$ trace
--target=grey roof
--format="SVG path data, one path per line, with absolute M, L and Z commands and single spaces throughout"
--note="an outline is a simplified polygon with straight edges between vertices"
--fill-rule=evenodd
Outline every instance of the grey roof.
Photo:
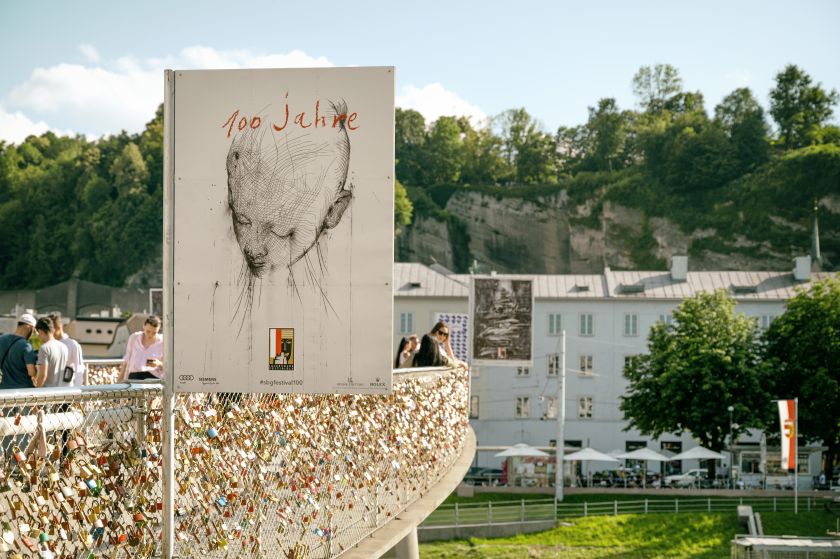
M 517 274 L 499 274 L 507 277 L 527 279 L 533 277 L 536 299 L 597 299 L 601 298 L 679 300 L 704 292 L 713 292 L 719 289 L 726 289 L 738 300 L 765 300 L 782 301 L 794 297 L 797 288 L 807 287 L 810 283 L 795 281 L 791 272 L 776 272 L 714 271 L 688 272 L 686 281 L 673 281 L 668 271 L 612 271 L 607 269 L 604 274 L 531 275 Z M 419 263 L 394 263 L 394 296 L 454 297 L 468 297 L 470 276 L 466 274 L 445 275 Z M 837 276 L 833 273 L 811 273 L 812 281 Z
M 394 296 L 441 297 L 459 297 L 464 298 L 468 297 L 468 283 L 461 283 L 454 278 L 458 276 L 448 276 L 440 273 L 422 264 L 416 263 L 394 263 L 394 277 L 393 290 Z
M 606 270 L 604 275 L 607 285 L 609 296 L 624 299 L 666 299 L 679 300 L 696 295 L 701 292 L 713 292 L 720 289 L 728 290 L 736 300 L 787 300 L 795 296 L 797 288 L 807 287 L 810 283 L 796 281 L 791 272 L 745 271 L 710 271 L 688 272 L 686 281 L 673 281 L 669 272 L 610 271 Z M 811 273 L 812 280 L 822 279 L 835 275 L 828 273 Z

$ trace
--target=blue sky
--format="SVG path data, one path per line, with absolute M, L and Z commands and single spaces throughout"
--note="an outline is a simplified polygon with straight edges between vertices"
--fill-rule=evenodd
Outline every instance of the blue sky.
M 27 134 L 52 130 L 96 136 L 121 130 L 139 131 L 162 99 L 162 69 L 265 66 L 392 65 L 397 67 L 397 105 L 419 109 L 430 119 L 450 112 L 482 118 L 522 105 L 549 129 L 585 122 L 588 108 L 602 97 L 615 97 L 622 109 L 634 106 L 630 80 L 640 66 L 666 62 L 678 67 L 687 89 L 703 91 L 709 112 L 732 89 L 749 85 L 766 109 L 774 75 L 789 63 L 796 63 L 827 88 L 840 89 L 840 3 L 832 0 L 778 1 L 630 1 L 528 2 L 465 1 L 387 2 L 242 2 L 147 0 L 137 2 L 10 0 L 0 2 L 0 50 L 4 55 L 0 77 L 0 139 L 19 141 Z

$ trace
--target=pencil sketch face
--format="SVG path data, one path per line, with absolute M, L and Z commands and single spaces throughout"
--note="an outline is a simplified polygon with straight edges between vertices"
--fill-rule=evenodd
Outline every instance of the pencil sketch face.
M 338 225 L 352 198 L 352 186 L 346 185 L 350 152 L 349 139 L 343 121 L 338 126 L 291 130 L 280 134 L 268 129 L 248 130 L 235 138 L 230 147 L 226 161 L 229 205 L 234 233 L 246 263 L 248 275 L 259 278 L 279 266 L 292 266 L 307 255 L 324 233 Z M 333 111 L 343 110 L 334 106 Z
M 327 273 L 328 265 L 318 241 L 339 224 L 352 199 L 353 186 L 347 183 L 351 144 L 342 118 L 337 125 L 294 128 L 278 133 L 268 127 L 245 130 L 233 140 L 226 158 L 228 201 L 234 234 L 244 260 L 238 284 L 241 289 L 234 316 L 241 316 L 240 331 L 252 309 L 256 281 L 277 268 L 287 268 L 289 285 L 297 290 L 293 267 L 299 261 L 305 263 L 305 272 L 323 295 L 325 304 L 330 305 L 319 279 Z M 329 124 L 335 115 L 346 115 L 346 107 L 341 103 L 331 105 L 332 114 L 323 120 Z M 309 253 L 315 253 L 316 263 L 312 263 Z

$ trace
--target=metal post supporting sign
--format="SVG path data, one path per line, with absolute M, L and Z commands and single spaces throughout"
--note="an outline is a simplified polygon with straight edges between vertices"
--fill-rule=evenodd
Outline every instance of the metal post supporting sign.
M 174 362 L 172 358 L 174 345 L 173 310 L 174 285 L 173 280 L 174 263 L 173 259 L 174 249 L 173 237 L 174 231 L 174 114 L 175 78 L 173 70 L 165 70 L 164 112 L 164 173 L 163 177 L 164 199 L 163 203 L 164 213 L 164 256 L 164 288 L 163 297 L 164 353 L 167 357 L 164 361 L 163 424 L 163 442 L 162 455 L 163 461 L 162 498 L 163 504 L 162 543 L 161 556 L 165 559 L 172 559 L 174 551 L 174 474 L 175 466 L 174 441 Z

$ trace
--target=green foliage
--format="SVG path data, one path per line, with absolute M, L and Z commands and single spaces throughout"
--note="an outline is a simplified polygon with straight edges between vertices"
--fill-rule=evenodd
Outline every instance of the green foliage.
M 831 278 L 812 283 L 810 291 L 802 291 L 789 301 L 783 314 L 775 319 L 765 334 L 765 357 L 775 373 L 771 389 L 774 397 L 778 399 L 799 398 L 799 432 L 810 441 L 820 441 L 828 447 L 827 460 L 830 465 L 840 452 L 840 427 L 835 419 L 840 417 L 840 339 L 840 281 Z
M 630 382 L 626 396 L 622 397 L 620 407 L 631 428 L 636 428 L 643 434 L 658 438 L 663 434 L 687 431 L 705 446 L 717 451 L 721 450 L 729 433 L 728 405 L 735 406 L 734 419 L 737 424 L 736 435 L 762 423 L 769 401 L 765 388 L 756 339 L 756 326 L 753 320 L 734 313 L 735 301 L 724 290 L 711 294 L 703 293 L 683 301 L 674 313 L 675 325 L 656 324 L 651 330 L 648 343 L 648 353 L 633 357 L 623 373 Z
M 402 227 L 407 225 L 411 222 L 413 206 L 405 188 L 399 181 L 395 181 L 394 186 L 394 218 L 395 230 L 398 235 Z
M 656 64 L 653 68 L 646 66 L 641 67 L 633 78 L 633 91 L 639 100 L 640 105 L 648 112 L 655 113 L 662 111 L 665 107 L 667 101 L 679 93 L 682 88 L 682 80 L 677 69 L 669 64 Z
M 141 134 L 112 136 L 92 143 L 81 137 L 59 137 L 50 132 L 38 137 L 30 136 L 18 146 L 3 146 L 0 150 L 0 186 L 7 194 L 0 199 L 0 289 L 36 288 L 65 280 L 74 275 L 90 280 L 112 285 L 123 285 L 126 279 L 159 253 L 162 240 L 162 110 Z
M 770 93 L 771 104 L 770 113 L 779 127 L 779 140 L 787 148 L 795 148 L 817 143 L 822 136 L 821 129 L 830 120 L 839 98 L 836 90 L 825 91 L 820 84 L 812 85 L 812 78 L 801 69 L 794 65 L 789 65 L 776 76 L 776 85 Z

